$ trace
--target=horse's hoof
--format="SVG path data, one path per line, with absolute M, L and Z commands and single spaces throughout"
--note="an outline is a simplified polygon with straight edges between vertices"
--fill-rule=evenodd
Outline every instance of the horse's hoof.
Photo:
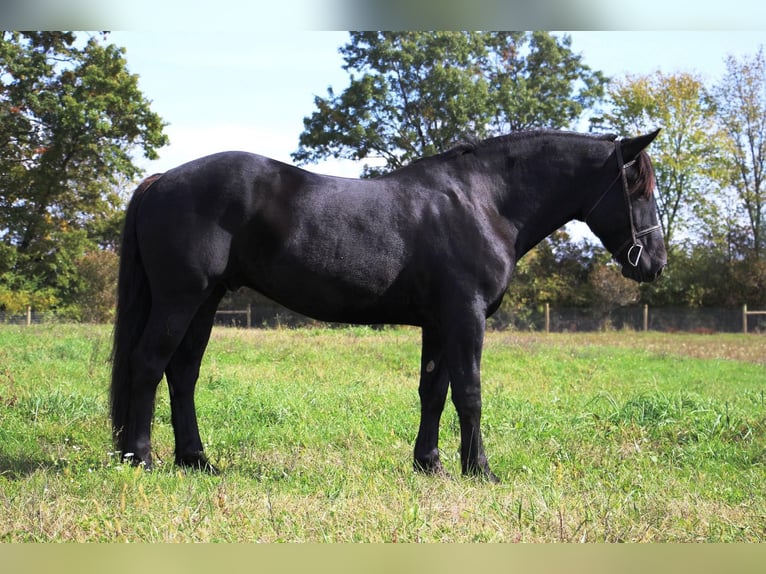
M 140 467 L 147 471 L 151 471 L 153 468 L 153 462 L 150 453 L 142 457 L 140 456 L 136 456 L 134 453 L 128 452 L 123 454 L 121 458 L 122 463 L 129 464 L 134 467 Z
M 414 460 L 413 465 L 413 469 L 417 472 L 433 476 L 437 476 L 447 478 L 452 478 L 444 468 L 440 460 L 437 458 L 435 459 L 429 459 L 425 461 Z
M 463 470 L 463 476 L 470 477 L 493 484 L 499 484 L 501 481 L 490 469 L 488 465 L 480 465 L 482 466 L 472 467 Z
M 487 469 L 488 470 L 480 475 L 482 479 L 492 484 L 500 484 L 501 482 L 500 480 L 491 470 Z
M 202 452 L 176 457 L 175 464 L 183 468 L 203 472 L 215 476 L 219 475 L 220 471 L 211 463 L 204 453 L 200 453 Z

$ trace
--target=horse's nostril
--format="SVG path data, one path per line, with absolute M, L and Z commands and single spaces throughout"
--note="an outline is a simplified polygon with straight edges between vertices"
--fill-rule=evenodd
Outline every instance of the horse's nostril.
M 665 266 L 663 264 L 657 271 L 655 277 L 655 279 L 659 278 L 662 274 Z

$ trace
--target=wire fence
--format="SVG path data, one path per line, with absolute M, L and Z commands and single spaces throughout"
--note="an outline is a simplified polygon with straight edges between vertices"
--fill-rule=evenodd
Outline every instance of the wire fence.
M 618 330 L 703 333 L 731 333 L 742 332 L 759 333 L 766 332 L 766 316 L 743 316 L 743 308 L 705 308 L 657 307 L 651 308 L 647 306 L 625 307 L 608 311 L 576 308 L 551 308 L 547 309 L 543 306 L 514 322 L 512 328 L 523 330 L 555 332 L 584 332 Z
M 11 313 L 0 311 L 0 324 L 13 325 L 23 325 L 27 326 L 39 324 L 50 324 L 62 322 L 53 312 L 38 312 L 34 311 L 29 307 L 24 313 Z
M 748 309 L 747 305 L 737 308 L 698 308 L 631 306 L 607 311 L 587 308 L 555 308 L 545 304 L 512 312 L 499 312 L 488 321 L 488 328 L 496 330 L 509 330 L 539 332 L 587 332 L 617 330 L 707 333 L 766 333 L 766 311 Z M 220 309 L 216 315 L 215 325 L 242 328 L 293 328 L 324 324 L 291 311 L 272 302 L 261 305 L 250 305 L 241 309 Z M 51 312 L 36 312 L 29 308 L 26 312 L 13 314 L 0 311 L 0 324 L 19 325 L 57 324 L 64 321 Z
M 747 306 L 736 308 L 706 308 L 634 306 L 608 310 L 585 308 L 554 308 L 545 304 L 513 312 L 499 312 L 488 321 L 489 329 L 543 332 L 586 332 L 616 330 L 707 333 L 766 333 L 766 311 L 748 310 Z M 242 309 L 224 309 L 219 311 L 216 317 L 216 325 L 244 328 L 300 327 L 320 323 L 273 303 L 262 305 L 250 305 Z

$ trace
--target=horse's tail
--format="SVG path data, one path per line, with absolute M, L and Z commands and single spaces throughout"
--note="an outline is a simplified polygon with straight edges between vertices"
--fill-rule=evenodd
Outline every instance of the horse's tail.
M 139 252 L 136 231 L 137 212 L 143 196 L 147 189 L 159 179 L 162 174 L 155 174 L 142 181 L 134 192 L 128 205 L 122 237 L 117 292 L 117 304 L 111 357 L 112 367 L 110 398 L 110 408 L 114 443 L 121 451 L 121 432 L 127 421 L 130 402 L 130 377 L 132 353 L 146 325 L 151 305 L 151 295 L 147 278 Z

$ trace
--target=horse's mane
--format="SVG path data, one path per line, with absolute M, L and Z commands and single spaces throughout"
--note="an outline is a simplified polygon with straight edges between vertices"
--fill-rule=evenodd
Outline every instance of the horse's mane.
M 638 176 L 630 191 L 631 194 L 638 194 L 645 198 L 651 197 L 656 186 L 656 180 L 651 160 L 649 154 L 643 149 L 636 158 L 636 163 L 638 171 Z
M 503 147 L 518 140 L 522 140 L 537 136 L 569 138 L 590 139 L 600 141 L 612 141 L 616 140 L 617 136 L 613 134 L 584 134 L 576 132 L 557 130 L 526 130 L 518 131 L 507 134 L 481 139 L 471 136 L 465 136 L 444 152 L 438 155 L 443 156 L 447 156 L 467 153 L 481 149 L 489 149 L 497 147 Z
M 543 136 L 569 138 L 575 137 L 580 138 L 590 138 L 597 141 L 609 141 L 613 142 L 617 140 L 617 135 L 608 133 L 604 134 L 584 134 L 576 132 L 553 130 L 528 130 L 482 139 L 466 136 L 444 152 L 429 157 L 417 159 L 413 163 L 433 158 L 447 159 L 477 152 L 482 149 L 490 149 L 507 146 L 508 144 L 534 136 Z M 630 193 L 639 195 L 645 198 L 651 197 L 656 185 L 656 180 L 651 160 L 647 152 L 643 149 L 636 158 L 636 165 L 638 172 L 637 178 L 631 187 Z
M 137 195 L 143 194 L 147 190 L 159 179 L 165 174 L 162 173 L 156 173 L 147 177 L 142 181 L 140 183 L 134 193 Z

